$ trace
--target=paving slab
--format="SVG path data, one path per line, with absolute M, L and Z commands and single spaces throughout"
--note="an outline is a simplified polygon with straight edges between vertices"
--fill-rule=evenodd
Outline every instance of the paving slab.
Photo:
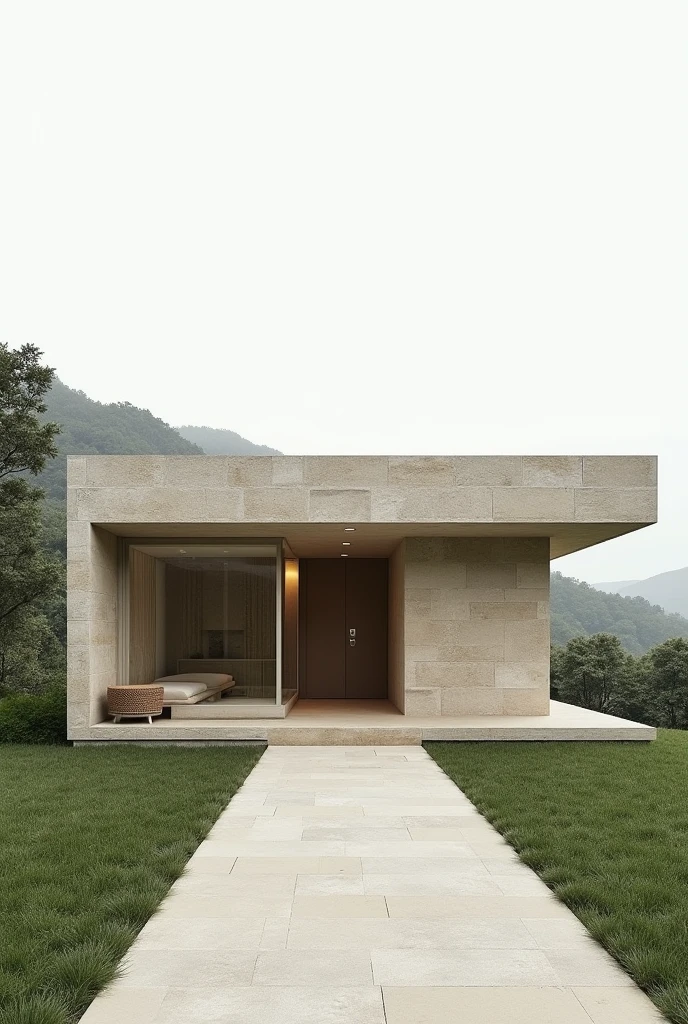
M 588 1014 L 572 992 L 554 988 L 454 987 L 406 987 L 402 988 L 384 987 L 383 992 L 387 1024 L 534 1024 L 591 1024 Z
M 520 859 L 421 747 L 271 746 L 196 852 L 160 908 L 142 930 L 123 962 L 121 977 L 96 999 L 83 1017 L 85 1024 L 393 1024 L 658 1024 L 663 1018 L 621 969 L 591 938 L 584 927 Z

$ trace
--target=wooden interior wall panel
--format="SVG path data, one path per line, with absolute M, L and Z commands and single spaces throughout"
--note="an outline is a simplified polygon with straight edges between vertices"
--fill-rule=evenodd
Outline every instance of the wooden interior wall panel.
M 156 559 L 132 548 L 129 554 L 129 613 L 130 617 L 129 632 L 129 684 L 151 683 L 156 675 Z
M 202 653 L 203 642 L 202 629 L 203 605 L 203 593 L 200 574 L 171 564 L 166 564 L 166 637 L 167 663 L 166 670 L 168 674 L 176 673 L 178 660 Z
M 269 558 L 253 558 L 245 560 L 253 567 L 245 573 L 245 636 L 246 658 L 274 659 L 276 642 L 276 594 L 275 561 Z

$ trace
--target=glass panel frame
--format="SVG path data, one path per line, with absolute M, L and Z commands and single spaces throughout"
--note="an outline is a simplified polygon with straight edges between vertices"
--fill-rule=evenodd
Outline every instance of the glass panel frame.
M 230 548 L 244 548 L 242 553 L 255 557 L 275 557 L 275 675 L 274 704 L 282 704 L 284 569 L 283 538 L 242 538 L 132 537 L 119 538 L 118 579 L 118 654 L 117 677 L 120 684 L 129 683 L 131 676 L 131 577 L 130 568 L 132 551 L 144 552 L 159 560 L 170 556 L 185 557 L 195 550 L 198 556 L 204 553 L 213 557 L 221 557 L 217 549 L 227 554 Z

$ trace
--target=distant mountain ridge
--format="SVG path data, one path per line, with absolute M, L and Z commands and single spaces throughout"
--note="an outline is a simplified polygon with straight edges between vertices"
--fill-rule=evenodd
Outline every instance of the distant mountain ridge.
M 652 604 L 641 596 L 625 596 L 606 592 L 555 571 L 551 575 L 551 628 L 552 644 L 564 644 L 575 636 L 606 632 L 618 636 L 622 644 L 631 654 L 642 654 L 658 643 L 673 637 L 688 637 L 688 619 L 674 613 L 668 614 L 658 604 Z
M 146 409 L 139 408 L 127 402 L 101 403 L 55 379 L 46 399 L 47 410 L 44 419 L 58 422 L 62 428 L 57 440 L 59 455 L 47 464 L 38 481 L 49 498 L 62 502 L 66 497 L 66 460 L 68 456 L 100 454 L 135 455 L 159 454 L 163 455 L 244 454 L 281 454 L 265 446 L 256 445 L 232 431 L 201 427 L 186 427 L 182 429 L 206 439 L 207 445 L 181 433 Z
M 198 446 L 208 455 L 281 455 L 281 452 L 264 445 L 255 444 L 233 431 L 226 429 L 198 426 L 185 425 L 175 428 L 181 437 Z
M 625 580 L 627 581 L 604 582 L 598 582 L 590 584 L 596 589 L 609 593 L 620 593 L 625 588 L 640 582 L 639 580 Z
M 667 613 L 676 613 L 688 617 L 688 566 L 656 575 L 643 580 L 620 581 L 616 583 L 604 583 L 594 584 L 596 589 L 619 594 L 624 597 L 641 597 L 653 604 L 661 606 Z

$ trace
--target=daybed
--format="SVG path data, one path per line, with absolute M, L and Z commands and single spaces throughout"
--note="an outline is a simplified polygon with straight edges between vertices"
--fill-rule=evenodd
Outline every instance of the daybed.
M 220 673 L 201 672 L 197 673 L 180 673 L 158 678 L 153 683 L 164 688 L 163 706 L 167 707 L 179 705 L 188 705 L 206 701 L 218 700 L 223 692 L 232 688 L 236 683 L 230 674 Z

